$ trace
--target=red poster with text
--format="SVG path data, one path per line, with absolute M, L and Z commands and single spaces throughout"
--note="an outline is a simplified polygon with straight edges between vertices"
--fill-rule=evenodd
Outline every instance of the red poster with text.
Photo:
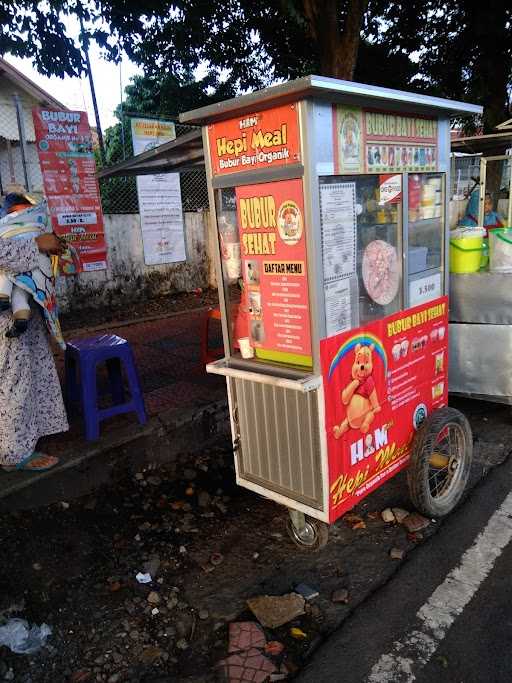
M 79 256 L 81 271 L 106 270 L 106 244 L 104 232 L 104 225 L 91 134 L 86 112 L 37 108 L 33 112 L 36 141 L 46 195 L 54 232 L 65 238 L 76 250 Z
M 216 175 L 251 170 L 258 168 L 272 168 L 300 161 L 300 145 L 297 108 L 297 104 L 290 104 L 208 125 L 209 144 L 212 173 Z
M 249 310 L 248 335 L 257 357 L 275 361 L 307 366 L 312 365 L 305 230 L 302 182 L 298 179 L 236 187 L 237 210 L 244 280 Z
M 433 301 L 392 315 L 383 319 L 321 341 L 321 355 L 325 400 L 325 411 L 328 451 L 330 499 L 329 510 L 331 522 L 337 519 L 407 464 L 415 432 L 426 416 L 447 403 L 448 389 L 448 306 L 446 296 Z

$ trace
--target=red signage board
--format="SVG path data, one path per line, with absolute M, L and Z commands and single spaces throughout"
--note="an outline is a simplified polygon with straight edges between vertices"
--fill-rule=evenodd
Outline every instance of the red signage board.
M 447 403 L 448 389 L 448 302 L 446 296 L 426 304 L 403 311 L 364 326 L 321 341 L 321 357 L 325 399 L 326 427 L 328 448 L 330 501 L 329 506 L 330 522 L 334 521 L 406 465 L 410 457 L 411 444 L 416 430 L 428 414 Z
M 289 104 L 237 118 L 210 124 L 208 128 L 208 132 L 212 173 L 215 175 L 252 170 L 259 168 L 271 168 L 300 162 L 300 147 L 297 104 Z
M 244 283 L 249 307 L 248 335 L 258 357 L 302 365 L 311 365 L 311 348 L 305 227 L 302 180 L 296 179 L 236 187 L 237 209 Z
M 92 139 L 86 112 L 37 108 L 33 112 L 36 141 L 45 190 L 54 232 L 64 238 L 76 249 L 79 256 L 81 269 L 85 271 L 102 270 L 106 268 L 106 247 L 103 218 L 98 183 L 95 176 L 96 168 L 92 144 Z
M 361 173 L 425 172 L 437 170 L 438 156 L 438 123 L 437 118 L 414 114 L 371 110 L 345 105 L 332 105 L 334 165 L 336 174 Z

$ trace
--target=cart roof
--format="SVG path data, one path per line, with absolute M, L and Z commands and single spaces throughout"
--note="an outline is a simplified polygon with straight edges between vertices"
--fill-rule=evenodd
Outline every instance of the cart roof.
M 354 104 L 380 106 L 393 103 L 397 106 L 405 105 L 426 113 L 443 113 L 447 115 L 473 115 L 482 113 L 483 108 L 477 105 L 414 93 L 320 76 L 311 75 L 211 105 L 186 112 L 180 115 L 180 122 L 202 124 L 221 119 L 234 117 L 252 112 L 255 108 L 263 109 L 310 97 L 322 98 L 335 102 L 346 102 Z

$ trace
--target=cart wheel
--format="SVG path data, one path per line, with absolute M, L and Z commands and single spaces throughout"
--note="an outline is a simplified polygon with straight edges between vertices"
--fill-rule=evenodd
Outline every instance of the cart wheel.
M 288 534 L 295 545 L 305 551 L 312 552 L 317 552 L 327 544 L 329 533 L 329 526 L 325 523 L 310 517 L 304 515 L 304 520 L 300 529 L 295 525 L 292 517 L 288 518 L 287 528 Z
M 443 407 L 427 418 L 415 436 L 410 464 L 408 470 L 408 482 L 411 500 L 418 511 L 429 517 L 441 517 L 450 513 L 460 500 L 468 481 L 471 466 L 473 447 L 471 428 L 465 416 L 453 408 Z

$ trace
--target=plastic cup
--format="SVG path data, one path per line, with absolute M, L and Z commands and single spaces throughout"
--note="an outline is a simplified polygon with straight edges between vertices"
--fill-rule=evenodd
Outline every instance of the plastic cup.
M 250 343 L 249 337 L 246 337 L 237 339 L 240 350 L 243 359 L 250 359 L 254 357 L 254 350 Z

